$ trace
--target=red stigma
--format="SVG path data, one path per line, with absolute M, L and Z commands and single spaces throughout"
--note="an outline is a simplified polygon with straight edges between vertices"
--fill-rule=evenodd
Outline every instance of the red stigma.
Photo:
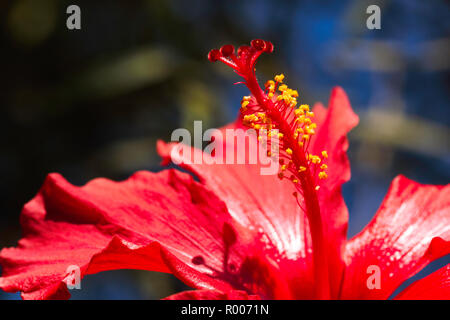
M 230 44 L 225 45 L 220 48 L 220 50 L 216 49 L 211 50 L 208 55 L 208 59 L 212 62 L 219 60 L 234 69 L 238 74 L 243 75 L 253 73 L 254 68 L 257 58 L 264 52 L 272 53 L 274 47 L 271 42 L 260 39 L 256 39 L 251 41 L 250 46 L 246 45 L 238 47 L 237 54 L 236 56 L 235 51 L 235 47 Z
M 244 55 L 248 53 L 250 51 L 251 47 L 249 46 L 244 45 L 244 46 L 239 47 L 237 53 L 239 58 L 240 58 Z
M 259 50 L 264 50 L 266 48 L 266 44 L 264 40 L 258 39 L 256 39 L 251 41 L 251 45 L 254 49 Z
M 265 42 L 266 47 L 265 48 L 265 52 L 270 53 L 272 53 L 274 49 L 274 47 L 272 43 L 268 41 Z
M 219 50 L 215 49 L 212 49 L 208 54 L 208 60 L 212 62 L 216 62 L 222 55 Z
M 208 54 L 208 57 L 209 61 L 214 62 L 218 60 L 221 56 L 221 55 L 220 51 L 216 49 L 212 49 Z
M 228 57 L 232 55 L 234 53 L 235 49 L 233 45 L 229 44 L 221 47 L 220 52 L 224 57 Z

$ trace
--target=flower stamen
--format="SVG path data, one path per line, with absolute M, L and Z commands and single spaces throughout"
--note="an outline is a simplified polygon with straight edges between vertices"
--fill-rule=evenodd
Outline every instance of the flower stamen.
M 309 220 L 313 246 L 313 253 L 317 298 L 329 299 L 328 265 L 317 193 L 320 188 L 320 182 L 328 177 L 324 161 L 329 156 L 325 150 L 319 155 L 314 155 L 309 153 L 308 149 L 311 139 L 316 133 L 317 125 L 311 120 L 315 116 L 307 104 L 301 104 L 297 107 L 299 95 L 298 91 L 289 88 L 284 82 L 285 78 L 284 74 L 280 74 L 265 83 L 264 90 L 260 87 L 255 74 L 255 64 L 258 57 L 264 52 L 273 52 L 273 44 L 260 39 L 251 41 L 251 46 L 240 46 L 235 54 L 233 46 L 229 45 L 222 46 L 220 50 L 214 49 L 207 55 L 210 61 L 220 61 L 229 66 L 239 75 L 243 78 L 252 95 L 244 97 L 241 102 L 241 118 L 244 125 L 257 130 L 262 128 L 267 129 L 267 136 L 270 137 L 277 129 L 279 140 L 279 156 L 280 170 L 278 174 L 278 179 L 290 179 L 297 191 L 293 193 L 302 210 L 298 197 L 302 195 L 305 205 L 304 210 Z M 258 140 L 262 140 L 261 133 L 258 133 Z M 269 144 L 271 139 L 264 139 Z

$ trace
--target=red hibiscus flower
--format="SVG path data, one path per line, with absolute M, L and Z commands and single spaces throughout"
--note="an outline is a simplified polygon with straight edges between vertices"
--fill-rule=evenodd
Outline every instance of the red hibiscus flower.
M 219 60 L 230 66 L 243 78 L 251 93 L 250 97 L 244 97 L 239 120 L 225 128 L 266 128 L 269 135 L 275 131 L 279 138 L 279 172 L 275 175 L 260 175 L 260 165 L 192 163 L 184 154 L 171 152 L 176 145 L 158 142 L 158 150 L 165 162 L 176 160 L 199 179 L 173 169 L 157 173 L 138 172 L 122 183 L 98 178 L 81 187 L 73 186 L 58 174 L 50 174 L 35 198 L 24 206 L 21 216 L 23 236 L 16 248 L 4 248 L 0 254 L 0 260 L 3 270 L 0 287 L 9 292 L 21 291 L 23 299 L 53 299 L 70 297 L 66 284 L 72 276 L 70 267 L 78 265 L 81 276 L 114 269 L 137 269 L 171 273 L 195 290 L 179 293 L 168 299 L 386 299 L 406 280 L 432 261 L 450 252 L 450 186 L 420 185 L 402 176 L 394 179 L 386 197 L 369 225 L 351 240 L 346 239 L 348 212 L 341 194 L 341 187 L 350 177 L 350 168 L 346 153 L 348 146 L 346 135 L 358 122 L 343 89 L 333 89 L 328 109 L 319 104 L 311 110 L 304 104 L 297 107 L 298 93 L 283 84 L 283 75 L 277 76 L 262 89 L 256 80 L 254 66 L 259 55 L 273 50 L 272 43 L 255 39 L 250 46 L 240 47 L 236 54 L 233 46 L 227 45 L 208 54 L 211 61 Z M 448 265 L 410 286 L 396 297 L 402 299 L 450 299 L 450 266 Z M 252 151 L 249 143 L 246 150 L 237 150 L 226 140 L 216 142 L 223 145 L 225 151 Z M 212 155 L 193 148 L 193 154 L 206 158 Z M 371 270 L 380 277 L 372 283 Z

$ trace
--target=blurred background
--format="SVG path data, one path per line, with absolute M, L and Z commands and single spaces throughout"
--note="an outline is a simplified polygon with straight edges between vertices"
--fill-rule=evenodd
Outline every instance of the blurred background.
M 135 0 L 73 1 L 51 0 L 5 0 L 0 2 L 0 132 L 2 136 L 0 154 L 0 247 L 14 246 L 20 237 L 19 214 L 23 205 L 34 196 L 48 172 L 59 172 L 74 184 L 81 185 L 98 176 L 117 180 L 124 179 L 137 170 L 161 171 L 155 148 L 156 139 L 170 140 L 171 131 L 178 127 L 192 128 L 194 120 L 203 120 L 203 127 L 218 127 L 233 121 L 240 106 L 240 98 L 248 92 L 242 85 L 233 85 L 239 78 L 222 64 L 210 64 L 205 57 L 210 49 L 229 42 L 237 46 L 258 37 L 269 40 L 275 44 L 274 54 L 262 56 L 258 64 L 258 75 L 264 81 L 281 72 L 285 74 L 290 87 L 298 89 L 303 102 L 313 105 L 317 100 L 327 104 L 332 86 L 343 86 L 361 120 L 359 125 L 350 135 L 351 181 L 345 185 L 344 195 L 350 211 L 349 237 L 355 235 L 371 219 L 382 200 L 393 177 L 401 173 L 422 183 L 447 184 L 450 180 L 450 111 L 449 107 L 450 29 L 449 2 L 444 0 L 261 1 L 213 1 L 203 0 L 179 1 Z M 121 270 L 92 275 L 83 279 L 82 290 L 72 290 L 74 299 L 158 299 L 183 289 L 183 285 L 171 276 L 157 273 Z M 71 3 L 81 7 L 81 30 L 68 30 L 66 9 Z M 381 9 L 381 30 L 368 30 L 366 7 L 376 3 Z M 403 286 L 449 262 L 448 256 L 434 263 Z M 0 299 L 17 299 L 19 295 L 0 292 Z

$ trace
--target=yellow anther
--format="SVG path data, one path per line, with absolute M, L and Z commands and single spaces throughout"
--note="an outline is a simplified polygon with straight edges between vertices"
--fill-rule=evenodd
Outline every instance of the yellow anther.
M 281 139 L 284 137 L 283 133 L 278 133 L 278 138 Z
M 285 74 L 279 74 L 281 75 L 276 75 L 274 78 L 275 81 L 281 83 L 283 82 L 285 76 L 283 75 Z
M 291 92 L 291 96 L 295 97 L 295 98 L 299 96 L 298 91 L 296 90 L 292 90 Z
M 320 168 L 323 170 L 327 169 L 329 167 L 325 164 L 322 164 Z
M 315 116 L 314 112 L 309 112 L 309 111 L 305 114 L 309 117 L 314 117 Z
M 315 129 L 317 128 L 317 124 L 315 123 L 311 123 L 309 126 L 310 128 Z
M 325 151 L 322 151 L 321 153 L 323 157 L 324 158 L 328 158 L 328 154 L 327 151 L 323 150 Z
M 250 102 L 246 100 L 244 100 L 241 105 L 242 108 L 245 109 L 246 109 L 246 108 Z
M 309 154 L 309 159 L 312 163 L 317 164 L 321 162 L 321 161 L 320 157 L 319 157 L 315 155 Z
M 251 96 L 243 96 L 242 100 L 245 101 L 250 101 L 251 100 Z
M 317 192 L 320 188 L 320 186 L 316 186 L 315 189 Z
M 269 87 L 273 87 L 275 86 L 275 82 L 272 80 L 268 80 L 265 84 L 266 89 L 267 88 Z
M 297 179 L 293 179 L 292 182 L 296 184 L 297 182 L 298 184 L 298 180 Z
M 329 176 L 323 171 L 320 171 L 318 177 L 319 175 L 319 179 L 325 179 Z
M 286 165 L 282 165 L 280 169 L 282 170 L 280 171 L 285 171 L 287 167 Z
M 281 100 L 282 98 L 287 104 L 291 104 L 290 103 L 293 99 L 287 92 L 283 92 L 280 96 L 281 96 Z
M 288 90 L 288 86 L 284 84 L 282 85 L 280 85 L 278 89 L 280 89 L 278 90 L 282 92 Z
M 302 104 L 300 107 L 302 110 L 306 112 L 309 111 L 309 105 L 305 104 Z
M 292 149 L 288 148 L 287 147 L 286 152 L 288 155 L 292 155 L 293 152 Z
M 275 93 L 271 92 L 268 94 L 268 98 L 271 99 L 273 98 L 274 94 Z
M 258 130 L 261 129 L 261 125 L 259 124 L 255 124 L 254 127 L 254 129 Z
M 315 133 L 314 129 L 312 129 L 309 127 L 307 127 L 306 130 L 309 135 L 314 135 Z
M 294 114 L 297 116 L 305 114 L 304 113 L 304 111 L 300 109 L 295 109 Z
M 298 142 L 298 143 L 300 147 L 303 147 L 304 145 L 305 144 L 301 141 Z
M 303 140 L 308 140 L 309 139 L 309 135 L 308 134 L 304 134 L 302 137 Z
M 251 123 L 258 120 L 258 118 L 255 114 L 251 114 L 249 115 L 245 115 L 243 119 L 245 122 L 249 122 Z
M 300 173 L 305 171 L 308 169 L 306 167 L 302 166 L 300 166 L 298 172 L 300 172 Z

